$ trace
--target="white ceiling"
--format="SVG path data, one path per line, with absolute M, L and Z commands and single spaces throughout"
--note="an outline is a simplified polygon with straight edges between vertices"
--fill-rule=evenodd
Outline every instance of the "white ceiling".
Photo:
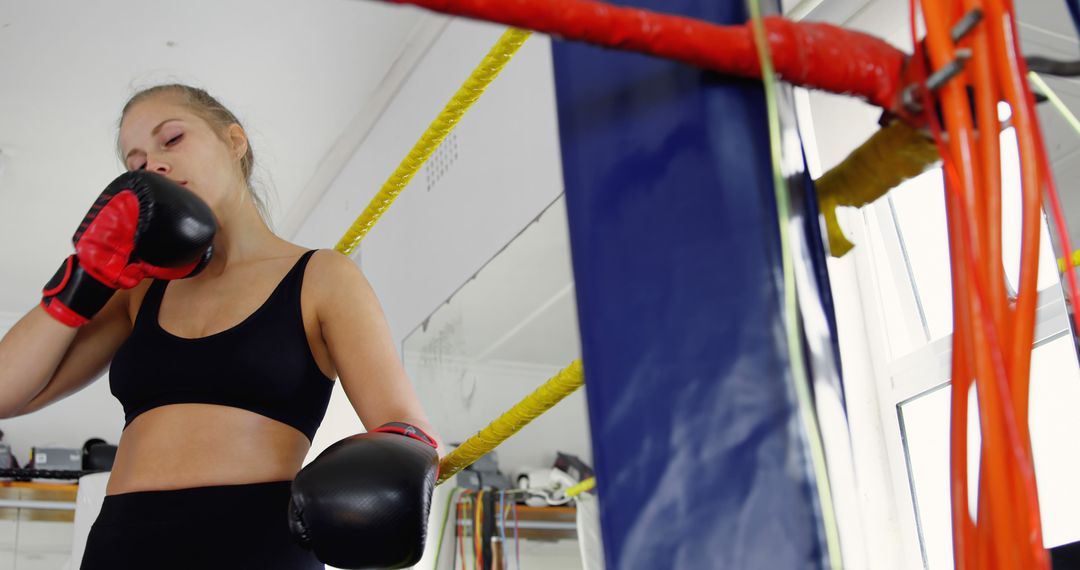
M 370 1 L 338 0 L 188 0 L 181 2 L 115 0 L 31 2 L 0 0 L 0 244 L 0 315 L 25 313 L 39 298 L 40 288 L 71 249 L 70 237 L 93 199 L 122 168 L 113 151 L 121 106 L 136 89 L 163 82 L 180 81 L 203 87 L 233 110 L 246 125 L 256 154 L 258 187 L 271 190 L 272 213 L 278 228 L 297 224 L 334 175 L 355 144 L 409 69 L 402 69 L 422 55 L 436 17 L 417 10 Z

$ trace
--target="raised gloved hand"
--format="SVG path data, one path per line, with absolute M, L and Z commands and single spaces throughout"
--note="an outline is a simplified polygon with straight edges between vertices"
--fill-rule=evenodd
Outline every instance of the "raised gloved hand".
M 366 433 L 349 437 L 330 446 L 300 472 L 293 481 L 289 513 L 290 529 L 300 544 L 313 551 L 319 560 L 331 566 L 347 569 L 376 568 L 407 568 L 419 561 L 423 553 L 430 505 L 438 470 L 437 444 L 421 430 L 408 424 L 392 422 Z
M 148 171 L 134 171 L 123 174 L 113 181 L 95 201 L 72 238 L 76 253 L 67 258 L 43 290 L 42 305 L 49 314 L 64 324 L 75 327 L 85 324 L 103 307 L 117 290 L 133 288 L 146 278 L 177 279 L 193 276 L 208 263 L 212 254 L 212 243 L 217 227 L 213 214 L 208 205 L 184 187 L 164 177 Z

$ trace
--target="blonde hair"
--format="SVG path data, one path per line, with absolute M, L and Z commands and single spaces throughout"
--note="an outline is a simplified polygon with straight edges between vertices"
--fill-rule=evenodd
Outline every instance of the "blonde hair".
M 220 138 L 224 141 L 228 127 L 233 124 L 243 126 L 235 115 L 218 100 L 202 89 L 179 83 L 172 83 L 150 87 L 137 92 L 125 104 L 121 113 L 121 123 L 131 107 L 154 96 L 163 94 L 178 96 L 182 104 L 213 127 Z M 241 171 L 250 195 L 262 220 L 270 226 L 270 217 L 266 202 L 254 189 L 251 181 L 255 163 L 252 147 L 249 140 L 245 153 L 240 162 Z

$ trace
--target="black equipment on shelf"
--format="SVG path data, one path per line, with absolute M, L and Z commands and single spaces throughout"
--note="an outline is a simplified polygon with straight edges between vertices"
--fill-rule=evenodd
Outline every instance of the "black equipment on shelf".
M 16 481 L 29 481 L 33 479 L 47 479 L 76 480 L 87 474 L 98 472 L 94 470 L 57 470 L 26 468 L 9 468 L 5 469 L 0 469 L 0 479 L 12 479 Z

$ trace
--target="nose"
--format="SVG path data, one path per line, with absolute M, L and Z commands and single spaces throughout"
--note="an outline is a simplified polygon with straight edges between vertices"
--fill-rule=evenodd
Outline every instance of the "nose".
M 147 160 L 146 170 L 148 170 L 159 174 L 166 175 L 171 171 L 171 167 L 165 162 L 149 156 Z

